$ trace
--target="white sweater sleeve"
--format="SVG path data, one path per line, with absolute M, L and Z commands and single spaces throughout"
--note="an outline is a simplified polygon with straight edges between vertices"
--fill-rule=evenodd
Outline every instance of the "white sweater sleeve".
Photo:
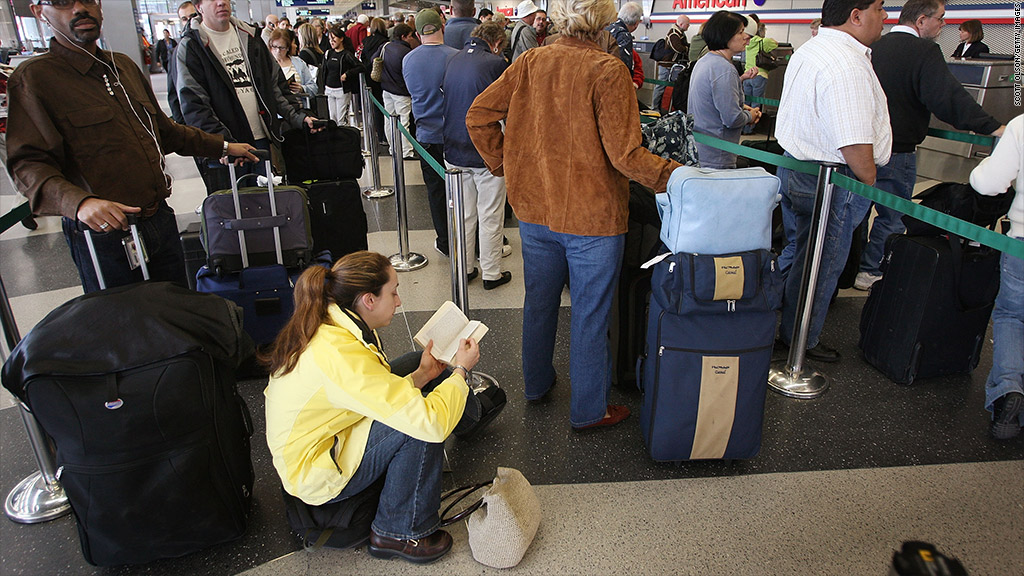
M 981 194 L 990 196 L 1004 193 L 1011 184 L 1016 191 L 1014 199 L 1008 213 L 1011 226 L 1009 235 L 1013 237 L 1024 237 L 1024 115 L 1019 115 L 1007 124 L 1004 134 L 990 156 L 986 158 L 970 173 L 970 185 Z
M 985 158 L 970 174 L 970 182 L 972 187 L 981 194 L 990 196 L 1002 193 L 1016 181 L 1018 194 L 1021 192 L 1020 185 L 1024 179 L 1024 125 L 1024 115 L 1020 115 L 1008 123 L 1003 136 L 989 157 Z

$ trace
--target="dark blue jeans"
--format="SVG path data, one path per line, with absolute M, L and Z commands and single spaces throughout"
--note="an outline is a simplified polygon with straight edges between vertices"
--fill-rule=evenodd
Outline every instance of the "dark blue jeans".
M 786 278 L 779 337 L 788 344 L 792 336 L 797 310 L 803 304 L 799 299 L 804 263 L 810 240 L 809 235 L 814 209 L 817 175 L 808 175 L 780 167 L 777 172 L 781 182 L 783 218 L 787 239 L 791 239 L 780 258 L 783 270 L 789 268 Z M 870 207 L 870 201 L 838 186 L 834 188 L 813 304 L 806 348 L 812 348 L 818 344 L 831 299 L 847 260 L 854 231 L 864 218 Z M 848 177 L 855 178 L 849 168 L 844 166 L 839 171 Z
M 151 217 L 140 222 L 138 228 L 149 258 L 147 265 L 152 281 L 170 281 L 186 287 L 184 257 L 174 212 L 165 202 L 161 202 L 156 213 Z M 106 232 L 91 232 L 102 274 L 108 289 L 143 281 L 141 268 L 131 269 L 122 240 L 131 236 L 130 231 L 113 230 Z M 63 232 L 74 262 L 78 270 L 84 291 L 88 293 L 100 290 L 99 284 L 85 238 L 84 230 L 89 229 L 84 223 L 64 217 L 62 221 Z
M 876 276 L 881 275 L 880 266 L 887 238 L 893 234 L 902 234 L 906 229 L 902 220 L 902 213 L 878 204 L 874 205 L 877 214 L 871 225 L 868 241 L 863 250 L 860 271 Z M 889 164 L 877 167 L 877 175 L 875 187 L 904 199 L 911 199 L 916 179 L 916 153 L 892 153 Z
M 429 535 L 438 529 L 444 444 L 419 441 L 375 420 L 371 426 L 364 455 L 355 473 L 333 503 L 353 496 L 364 490 L 383 475 L 385 483 L 372 528 L 379 535 L 404 540 L 421 538 Z M 460 433 L 475 424 L 480 419 L 480 403 L 471 392 L 462 416 L 454 431 Z M 421 352 L 415 351 L 399 357 L 390 363 L 392 373 L 403 377 L 411 373 L 418 367 Z M 424 386 L 423 393 L 427 394 L 451 374 L 446 369 L 440 376 Z

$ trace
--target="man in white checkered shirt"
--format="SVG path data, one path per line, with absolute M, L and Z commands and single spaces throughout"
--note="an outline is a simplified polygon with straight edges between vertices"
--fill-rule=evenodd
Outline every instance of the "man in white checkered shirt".
M 819 33 L 796 51 L 789 62 L 777 121 L 777 138 L 787 154 L 800 160 L 843 164 L 842 172 L 868 185 L 874 185 L 877 165 L 885 165 L 889 161 L 892 137 L 885 95 L 871 66 L 869 46 L 880 38 L 886 14 L 882 0 L 825 0 L 822 9 L 822 27 Z M 824 362 L 839 361 L 839 353 L 819 341 L 827 310 L 848 255 L 854 230 L 866 216 L 871 204 L 869 200 L 837 187 L 834 191 L 807 341 L 807 358 Z M 780 330 L 781 344 L 788 345 L 793 332 L 806 253 L 815 197 L 816 177 L 779 168 L 778 174 L 782 182 L 784 222 L 789 243 L 779 260 L 783 270 L 788 269 Z

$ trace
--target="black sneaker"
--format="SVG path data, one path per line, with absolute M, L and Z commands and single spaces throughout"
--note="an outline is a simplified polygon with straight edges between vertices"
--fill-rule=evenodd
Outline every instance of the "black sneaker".
M 993 404 L 993 419 L 990 430 L 992 437 L 998 440 L 1007 440 L 1015 437 L 1020 433 L 1021 427 L 1019 421 L 1019 416 L 1024 406 L 1024 394 L 1017 392 L 1010 392 L 996 400 Z
M 507 402 L 507 396 L 503 389 L 495 385 L 488 382 L 477 387 L 471 391 L 480 402 L 481 408 L 480 418 L 470 429 L 456 435 L 462 440 L 466 440 L 470 439 L 476 435 L 496 418 L 503 410 Z

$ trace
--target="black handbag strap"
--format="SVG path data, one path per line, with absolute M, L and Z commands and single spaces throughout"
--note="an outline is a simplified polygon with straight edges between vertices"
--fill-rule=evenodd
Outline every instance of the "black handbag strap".
M 440 526 L 443 527 L 453 524 L 467 517 L 473 513 L 483 505 L 483 498 L 481 498 L 463 510 L 450 517 L 446 517 L 453 507 L 473 493 L 481 489 L 492 485 L 493 481 L 488 481 L 481 483 L 462 487 L 454 489 L 442 495 L 441 501 L 443 502 L 449 498 L 458 495 L 442 512 Z

